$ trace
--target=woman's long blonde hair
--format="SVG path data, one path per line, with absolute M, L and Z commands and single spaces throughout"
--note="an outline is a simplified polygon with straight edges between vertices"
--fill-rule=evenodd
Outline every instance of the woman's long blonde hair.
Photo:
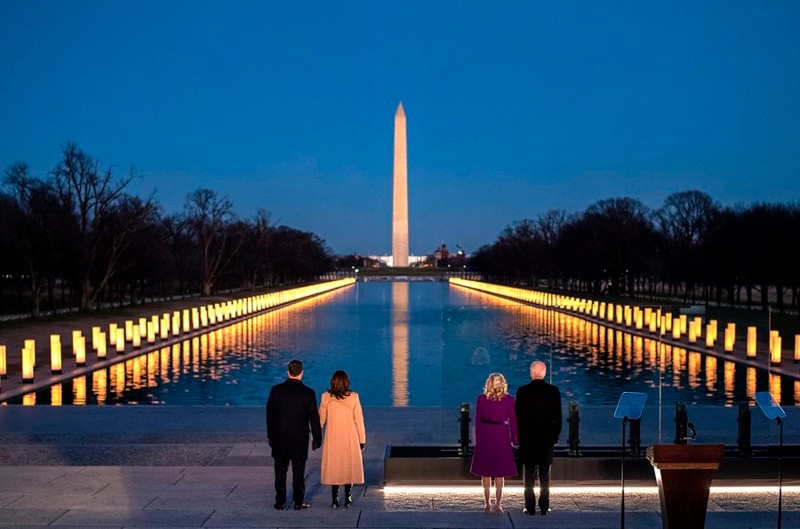
M 484 384 L 484 394 L 488 399 L 498 401 L 505 397 L 508 393 L 508 385 L 504 376 L 500 373 L 494 372 L 489 375 Z

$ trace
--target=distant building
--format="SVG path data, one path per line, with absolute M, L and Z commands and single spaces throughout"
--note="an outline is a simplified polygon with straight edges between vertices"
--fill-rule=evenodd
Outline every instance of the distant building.
M 384 255 L 380 256 L 376 255 L 372 255 L 368 257 L 373 260 L 378 261 L 390 267 L 394 266 L 393 259 L 393 255 Z M 424 256 L 408 255 L 408 266 L 418 266 L 422 264 L 428 259 L 428 256 Z

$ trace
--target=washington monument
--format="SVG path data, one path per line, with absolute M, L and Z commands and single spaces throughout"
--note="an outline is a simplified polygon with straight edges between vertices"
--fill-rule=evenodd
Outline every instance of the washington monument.
M 408 210 L 407 163 L 406 120 L 403 106 L 401 101 L 396 111 L 394 125 L 394 153 L 393 176 L 393 208 L 392 243 L 393 267 L 407 267 L 409 259 Z

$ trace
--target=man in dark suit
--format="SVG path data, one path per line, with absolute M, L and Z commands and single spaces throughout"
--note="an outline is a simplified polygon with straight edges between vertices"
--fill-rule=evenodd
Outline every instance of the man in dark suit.
M 288 365 L 288 379 L 272 387 L 266 405 L 266 417 L 268 441 L 271 447 L 274 463 L 276 498 L 274 509 L 284 510 L 286 502 L 286 485 L 288 468 L 291 461 L 292 471 L 294 510 L 307 509 L 310 505 L 304 502 L 305 485 L 304 480 L 305 466 L 308 455 L 309 432 L 312 438 L 312 448 L 315 450 L 321 446 L 322 435 L 315 391 L 301 382 L 303 374 L 303 363 L 298 360 L 292 360 Z
M 562 424 L 561 396 L 558 388 L 544 381 L 547 369 L 546 365 L 540 361 L 534 361 L 530 367 L 531 382 L 518 388 L 515 399 L 515 410 L 517 419 L 519 438 L 519 460 L 523 464 L 524 484 L 525 513 L 533 516 L 536 512 L 536 500 L 533 487 L 537 476 L 540 483 L 539 511 L 543 515 L 550 513 L 549 502 L 550 468 L 553 460 L 554 446 L 558 441 L 561 432 Z

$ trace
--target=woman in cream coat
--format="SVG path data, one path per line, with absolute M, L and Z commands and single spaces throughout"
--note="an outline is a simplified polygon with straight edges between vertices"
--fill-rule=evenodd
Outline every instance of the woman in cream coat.
M 332 486 L 332 508 L 339 508 L 338 490 L 340 485 L 344 485 L 344 507 L 349 508 L 352 503 L 352 484 L 364 484 L 364 476 L 362 454 L 366 441 L 363 413 L 357 393 L 350 390 L 349 378 L 346 372 L 339 370 L 333 374 L 329 390 L 322 395 L 319 410 L 321 425 L 325 430 L 322 450 L 321 473 L 321 484 Z

